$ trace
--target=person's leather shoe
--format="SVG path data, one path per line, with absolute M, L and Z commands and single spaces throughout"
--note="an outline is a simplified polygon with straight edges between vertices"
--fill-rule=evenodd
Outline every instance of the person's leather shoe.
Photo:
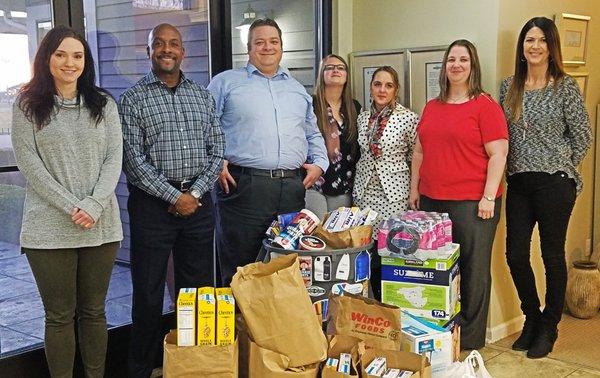
M 545 327 L 542 327 L 533 341 L 527 353 L 527 357 L 533 359 L 541 358 L 546 356 L 552 351 L 553 347 L 558 335 L 558 331 L 554 328 L 555 329 L 549 329 Z
M 525 351 L 529 349 L 535 337 L 536 337 L 539 326 L 539 322 L 531 320 L 526 320 L 521 334 L 517 339 L 512 345 L 512 349 L 518 351 Z

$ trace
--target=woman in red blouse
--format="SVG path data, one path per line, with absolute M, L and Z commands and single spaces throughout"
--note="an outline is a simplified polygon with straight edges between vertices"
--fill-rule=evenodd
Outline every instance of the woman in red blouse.
M 451 44 L 444 55 L 443 68 L 440 72 L 440 95 L 427 103 L 417 130 L 418 134 L 412 159 L 410 205 L 414 209 L 449 213 L 453 226 L 454 241 L 460 244 L 461 294 L 461 348 L 466 349 L 477 349 L 484 346 L 491 285 L 490 264 L 492 247 L 500 211 L 502 190 L 500 183 L 504 170 L 508 148 L 508 134 L 506 121 L 502 109 L 481 87 L 481 74 L 479 60 L 474 45 L 466 40 L 457 40 Z

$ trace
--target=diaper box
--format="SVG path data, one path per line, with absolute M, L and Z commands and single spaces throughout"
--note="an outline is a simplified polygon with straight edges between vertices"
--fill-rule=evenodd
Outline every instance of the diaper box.
M 427 356 L 431 364 L 432 372 L 443 372 L 454 360 L 452 333 L 441 327 L 429 322 L 411 315 L 403 310 L 401 319 L 403 340 L 401 350 Z
M 458 245 L 456 245 L 455 250 L 447 259 L 434 261 L 428 260 L 422 262 L 421 266 L 413 265 L 407 265 L 407 259 L 391 258 L 382 258 L 382 302 L 395 305 L 407 311 L 413 315 L 430 319 L 449 321 L 460 309 L 460 274 L 458 260 Z

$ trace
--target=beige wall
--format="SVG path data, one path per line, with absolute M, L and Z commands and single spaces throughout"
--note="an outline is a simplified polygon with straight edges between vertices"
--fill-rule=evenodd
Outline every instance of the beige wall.
M 569 13 L 591 16 L 593 20 L 589 24 L 587 52 L 587 62 L 585 66 L 579 67 L 565 67 L 568 72 L 589 72 L 586 97 L 586 104 L 594 130 L 596 123 L 596 106 L 600 101 L 600 3 L 596 0 L 578 0 L 574 1 L 548 0 L 501 0 L 499 13 L 497 81 L 498 85 L 503 78 L 511 74 L 514 69 L 515 49 L 519 31 L 525 22 L 529 19 L 536 16 L 545 16 L 551 18 L 556 14 Z M 580 167 L 584 182 L 584 191 L 578 198 L 571 220 L 566 245 L 568 262 L 587 256 L 592 235 L 594 183 L 594 163 L 596 159 L 593 146 Z M 543 281 L 543 270 L 541 260 L 538 256 L 535 260 L 537 266 L 538 290 L 542 295 Z M 502 292 L 497 290 L 497 305 L 509 299 L 512 290 Z M 496 310 L 491 319 L 491 324 L 497 324 L 505 320 Z M 533 243 L 535 251 L 539 251 L 539 242 L 536 235 Z
M 585 67 L 573 69 L 590 73 L 587 92 L 587 104 L 593 125 L 595 125 L 595 106 L 600 100 L 600 12 L 600 3 L 596 0 L 528 0 L 463 0 L 451 2 L 440 0 L 335 0 L 334 18 L 338 33 L 334 29 L 334 51 L 344 55 L 349 51 L 358 51 L 443 45 L 459 38 L 469 39 L 477 46 L 482 66 L 483 84 L 486 90 L 496 96 L 502 78 L 511 74 L 517 35 L 524 22 L 535 15 L 551 17 L 556 13 L 572 13 L 592 16 L 588 40 L 588 63 Z M 502 215 L 493 252 L 492 268 L 493 282 L 491 307 L 488 327 L 495 333 L 520 316 L 519 303 L 505 261 L 505 223 Z M 578 200 L 571 222 L 567 243 L 569 261 L 583 256 L 586 250 L 586 243 L 592 232 L 594 158 L 593 151 L 586 158 L 581 168 L 586 188 Z M 543 266 L 539 257 L 533 257 L 536 273 L 540 279 L 538 287 L 543 290 Z M 535 235 L 533 246 L 534 255 L 539 255 L 539 243 Z M 348 37 L 341 29 L 352 32 L 351 49 L 348 50 Z

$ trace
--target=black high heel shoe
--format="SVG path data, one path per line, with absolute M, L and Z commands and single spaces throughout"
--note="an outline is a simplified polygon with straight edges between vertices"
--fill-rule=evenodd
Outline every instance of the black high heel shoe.
M 526 320 L 523 329 L 519 337 L 512 345 L 512 349 L 518 351 L 524 351 L 528 350 L 531 346 L 533 341 L 537 335 L 539 326 L 539 322 L 527 319 Z
M 534 339 L 527 353 L 527 357 L 533 359 L 541 358 L 547 356 L 553 349 L 553 347 L 558 336 L 558 332 L 556 328 L 541 327 L 540 331 Z

